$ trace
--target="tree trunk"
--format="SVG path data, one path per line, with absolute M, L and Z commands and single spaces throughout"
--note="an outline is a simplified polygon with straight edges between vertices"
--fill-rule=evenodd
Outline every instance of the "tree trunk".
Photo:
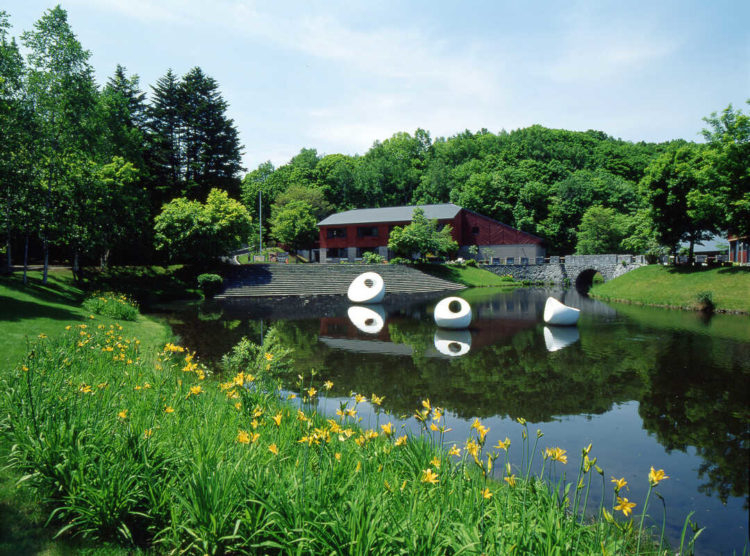
M 11 244 L 12 238 L 11 217 L 10 202 L 8 202 L 6 206 L 7 235 L 6 246 L 7 265 L 9 272 L 12 268 Z
M 695 240 L 692 236 L 690 239 L 689 245 L 688 260 L 688 264 L 691 265 L 693 264 L 694 256 L 694 250 Z
M 49 166 L 49 181 L 47 185 L 47 193 L 45 201 L 45 221 L 43 229 L 43 251 L 44 257 L 43 280 L 43 284 L 47 283 L 48 276 L 49 256 L 49 251 L 48 240 L 50 215 L 52 202 L 51 201 L 51 184 L 53 172 L 51 163 Z
M 74 251 L 72 270 L 74 281 L 78 282 L 80 281 L 79 266 L 79 250 L 76 248 Z
M 23 284 L 26 285 L 27 283 L 28 259 L 28 254 L 29 236 L 28 227 L 25 231 L 24 255 L 23 272 Z

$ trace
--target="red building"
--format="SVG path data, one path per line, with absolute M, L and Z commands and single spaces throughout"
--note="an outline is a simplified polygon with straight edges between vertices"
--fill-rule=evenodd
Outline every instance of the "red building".
M 513 228 L 490 218 L 453 204 L 424 205 L 351 210 L 331 215 L 318 223 L 320 238 L 320 262 L 356 261 L 367 251 L 375 252 L 388 259 L 393 256 L 387 247 L 390 232 L 396 226 L 404 226 L 410 223 L 415 208 L 422 208 L 428 220 L 437 220 L 439 226 L 451 225 L 453 239 L 458 243 L 460 256 L 510 264 L 532 262 L 538 257 L 544 257 L 545 251 L 542 238 Z M 470 255 L 469 249 L 472 245 L 478 248 L 478 255 Z
M 750 262 L 748 254 L 750 247 L 750 237 L 739 237 L 730 235 L 728 238 L 729 244 L 729 261 L 737 263 L 746 263 Z

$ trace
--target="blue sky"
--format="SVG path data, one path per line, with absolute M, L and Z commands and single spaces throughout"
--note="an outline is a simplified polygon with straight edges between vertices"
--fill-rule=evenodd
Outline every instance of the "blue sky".
M 510 130 L 535 124 L 575 130 L 596 129 L 630 141 L 699 140 L 704 117 L 731 104 L 747 111 L 750 94 L 750 1 L 600 2 L 534 2 L 348 1 L 254 2 L 245 0 L 70 0 L 61 3 L 82 45 L 90 51 L 99 82 L 103 84 L 119 62 L 138 75 L 145 91 L 170 68 L 181 75 L 196 64 L 218 81 L 245 146 L 244 164 L 251 170 L 266 159 L 282 165 L 303 147 L 316 148 L 319 153 L 363 153 L 377 140 L 420 127 L 431 132 L 432 137 L 449 136 L 466 129 Z M 29 28 L 52 3 L 29 0 L 6 0 L 1 8 L 9 13 L 16 35 Z

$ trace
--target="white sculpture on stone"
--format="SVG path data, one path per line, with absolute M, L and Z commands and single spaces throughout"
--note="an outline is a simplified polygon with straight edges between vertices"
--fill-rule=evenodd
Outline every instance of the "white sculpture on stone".
M 447 297 L 439 302 L 436 306 L 434 312 L 434 318 L 436 325 L 442 328 L 457 329 L 468 328 L 471 322 L 472 316 L 472 311 L 468 302 L 462 298 L 456 297 Z
M 546 348 L 549 352 L 557 351 L 566 347 L 578 341 L 580 336 L 577 327 L 558 327 L 554 326 L 550 327 L 545 326 L 543 330 Z
M 347 315 L 354 326 L 359 330 L 368 334 L 377 334 L 383 329 L 385 321 L 385 309 L 380 305 L 372 305 L 368 307 L 356 306 L 349 307 L 347 311 Z
M 383 278 L 378 274 L 374 272 L 366 272 L 356 277 L 349 286 L 347 294 L 350 301 L 357 303 L 378 303 L 383 300 L 385 293 L 385 284 Z
M 435 332 L 434 339 L 434 345 L 439 353 L 452 357 L 456 357 L 464 355 L 470 351 L 471 345 L 471 334 L 469 330 L 451 330 L 439 329 Z
M 545 323 L 556 325 L 576 325 L 580 315 L 580 310 L 572 307 L 567 306 L 552 297 L 548 297 L 545 306 L 543 318 Z

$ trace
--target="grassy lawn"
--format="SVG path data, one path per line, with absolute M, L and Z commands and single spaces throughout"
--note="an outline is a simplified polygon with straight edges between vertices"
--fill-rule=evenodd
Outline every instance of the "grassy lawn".
M 434 276 L 470 287 L 497 287 L 501 286 L 510 287 L 515 287 L 519 284 L 514 282 L 512 278 L 502 277 L 483 269 L 468 266 L 463 268 L 455 266 L 441 265 L 418 265 L 416 268 L 426 273 Z
M 80 306 L 86 293 L 75 285 L 70 270 L 50 272 L 47 285 L 42 283 L 41 272 L 29 272 L 29 284 L 24 287 L 20 274 L 0 277 L 0 376 L 6 376 L 21 360 L 26 353 L 28 344 L 42 334 L 53 339 L 63 334 L 68 324 L 104 325 L 108 327 L 117 321 L 98 315 L 90 319 L 90 313 Z M 17 475 L 0 464 L 0 554 L 40 554 L 57 555 L 85 552 L 98 555 L 115 554 L 129 554 L 133 552 L 117 547 L 99 547 L 94 550 L 75 543 L 51 541 L 54 530 L 44 527 L 46 516 L 37 499 L 26 489 L 16 489 Z M 153 351 L 164 345 L 171 335 L 167 326 L 140 314 L 134 322 L 118 321 L 124 329 L 120 333 L 125 337 L 136 336 L 141 338 L 144 350 Z M 10 449 L 10 445 L 0 442 L 0 462 Z
M 696 269 L 685 267 L 666 267 L 659 265 L 650 265 L 635 270 L 606 283 L 594 286 L 589 293 L 594 298 L 610 301 L 624 301 L 650 305 L 675 307 L 693 309 L 697 308 L 697 297 L 700 292 L 711 291 L 717 310 L 750 313 L 750 267 L 731 267 Z
M 50 272 L 47 285 L 42 284 L 41 272 L 29 272 L 29 285 L 24 287 L 20 273 L 10 277 L 0 277 L 0 372 L 17 363 L 26 352 L 28 341 L 42 334 L 52 337 L 59 335 L 67 324 L 83 322 L 110 325 L 116 320 L 97 315 L 92 321 L 88 312 L 81 305 L 86 293 L 75 285 L 70 270 Z M 143 339 L 150 349 L 167 340 L 169 332 L 166 326 L 142 315 L 134 322 L 119 321 L 123 327 L 123 335 L 135 335 Z

